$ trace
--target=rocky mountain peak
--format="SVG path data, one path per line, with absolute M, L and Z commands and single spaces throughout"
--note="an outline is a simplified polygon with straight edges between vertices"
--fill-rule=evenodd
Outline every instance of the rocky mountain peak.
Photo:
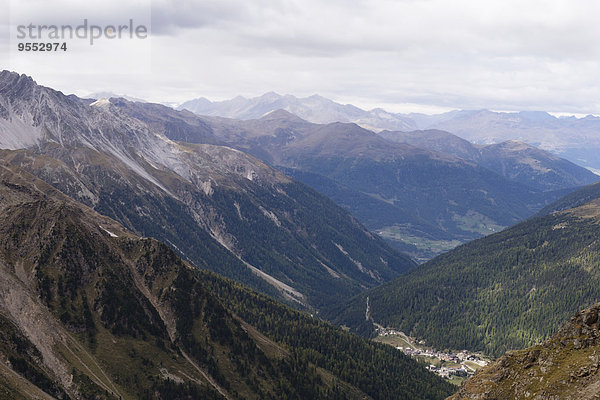
M 12 88 L 19 87 L 21 88 L 29 86 L 36 85 L 36 82 L 29 76 L 6 70 L 0 71 L 0 92 L 4 91 L 8 88 Z
M 580 340 L 578 347 L 583 348 L 600 344 L 600 302 L 590 307 L 575 314 L 568 323 L 562 326 L 552 339 L 562 341 L 570 339 L 575 340 Z

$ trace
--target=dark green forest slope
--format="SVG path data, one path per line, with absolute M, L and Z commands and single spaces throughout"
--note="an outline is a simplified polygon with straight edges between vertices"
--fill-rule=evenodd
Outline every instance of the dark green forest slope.
M 219 277 L 209 272 L 201 272 L 203 280 L 227 307 L 254 326 L 271 339 L 289 349 L 300 359 L 330 371 L 344 380 L 351 383 L 375 399 L 397 399 L 432 398 L 454 390 L 449 384 L 431 379 L 425 370 L 415 366 L 413 361 L 392 347 L 380 344 L 340 330 L 332 325 L 292 309 L 236 283 Z
M 497 356 L 509 349 L 523 348 L 546 338 L 574 312 L 600 300 L 600 200 L 597 199 L 577 208 L 528 220 L 504 231 L 466 244 L 438 257 L 401 277 L 355 298 L 331 315 L 339 323 L 347 324 L 364 333 L 372 329 L 365 320 L 366 299 L 369 298 L 371 318 L 378 323 L 399 328 L 406 333 L 425 339 L 427 343 L 438 348 L 466 349 L 481 351 Z M 580 194 L 585 195 L 590 189 L 586 188 Z
M 98 214 L 16 167 L 0 167 L 0 361 L 0 398 L 46 398 L 50 395 L 62 399 L 312 399 L 369 398 L 378 399 L 407 398 L 440 399 L 452 393 L 452 387 L 394 349 L 376 345 L 293 310 L 240 285 L 195 268 L 182 260 L 167 246 L 153 239 L 137 237 L 114 221 Z
M 600 182 L 586 186 L 578 190 L 567 195 L 545 207 L 536 214 L 540 216 L 546 215 L 554 212 L 567 210 L 573 208 L 583 205 L 600 197 Z

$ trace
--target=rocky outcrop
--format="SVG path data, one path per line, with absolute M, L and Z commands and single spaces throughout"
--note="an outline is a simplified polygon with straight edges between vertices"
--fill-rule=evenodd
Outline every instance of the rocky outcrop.
M 515 399 L 597 399 L 600 392 L 600 333 L 600 302 L 593 306 L 576 314 L 548 340 L 540 344 L 524 350 L 509 352 L 504 356 L 481 370 L 463 384 L 459 391 L 450 400 Z

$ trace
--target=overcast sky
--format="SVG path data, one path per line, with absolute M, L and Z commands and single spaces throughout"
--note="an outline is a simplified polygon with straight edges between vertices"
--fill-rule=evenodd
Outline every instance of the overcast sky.
M 403 0 L 399 1 L 309 0 L 270 1 L 260 0 L 171 1 L 165 0 L 105 0 L 100 2 L 24 0 L 1 0 L 10 12 L 3 15 L 2 67 L 31 75 L 39 83 L 70 93 L 81 95 L 98 91 L 110 91 L 156 101 L 180 102 L 194 98 L 225 99 L 238 95 L 257 96 L 269 91 L 305 97 L 317 93 L 343 103 L 350 103 L 367 108 L 380 107 L 397 112 L 416 111 L 434 112 L 454 109 L 533 110 L 600 115 L 600 2 L 592 0 Z M 150 28 L 152 34 L 146 39 L 99 40 L 92 46 L 83 39 L 68 40 L 69 50 L 60 54 L 32 54 L 17 51 L 16 24 L 81 24 L 85 17 L 92 24 L 102 26 L 126 23 L 131 19 Z

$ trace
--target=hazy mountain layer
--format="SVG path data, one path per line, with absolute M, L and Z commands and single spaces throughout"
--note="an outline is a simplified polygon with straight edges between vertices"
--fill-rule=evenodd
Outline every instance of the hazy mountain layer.
M 380 132 L 381 136 L 391 141 L 405 143 L 422 148 L 441 152 L 474 162 L 499 174 L 512 181 L 518 182 L 535 189 L 545 191 L 567 189 L 590 184 L 600 180 L 599 176 L 586 169 L 555 155 L 522 142 L 512 140 L 496 144 L 484 145 L 475 145 L 448 132 L 436 130 L 427 130 L 425 131 L 403 132 L 392 132 L 388 131 Z
M 281 96 L 275 93 L 268 93 L 262 96 L 250 99 L 239 96 L 230 100 L 218 102 L 212 102 L 204 98 L 200 98 L 183 103 L 178 109 L 186 109 L 201 115 L 216 116 L 240 119 L 256 119 L 279 109 L 284 109 L 309 121 L 317 123 L 352 122 L 370 130 L 412 131 L 416 129 L 439 129 L 451 132 L 471 142 L 481 144 L 496 144 L 511 140 L 522 141 L 553 153 L 580 165 L 600 171 L 600 118 L 591 115 L 584 118 L 568 117 L 557 118 L 543 111 L 503 112 L 495 112 L 487 110 L 457 110 L 436 115 L 391 113 L 381 109 L 366 111 L 352 105 L 342 105 L 320 96 L 313 96 L 300 99 L 290 95 Z
M 557 118 L 545 112 L 522 112 L 514 113 L 494 112 L 486 110 L 462 110 L 431 116 L 416 114 L 409 115 L 416 123 L 419 129 L 440 129 L 451 132 L 471 142 L 482 144 L 500 143 L 509 140 L 517 140 L 531 144 L 565 158 L 579 165 L 600 169 L 600 118 L 590 115 L 584 118 L 567 117 L 563 118 Z
M 380 108 L 367 111 L 349 104 L 343 105 L 323 97 L 315 95 L 301 99 L 291 95 L 284 96 L 271 92 L 258 97 L 248 99 L 241 96 L 226 101 L 212 102 L 205 98 L 194 99 L 183 103 L 177 109 L 181 110 L 185 109 L 200 115 L 225 117 L 244 120 L 260 118 L 273 111 L 283 109 L 308 121 L 316 123 L 353 122 L 370 129 L 409 130 L 416 129 L 416 124 L 408 117 L 388 112 Z

